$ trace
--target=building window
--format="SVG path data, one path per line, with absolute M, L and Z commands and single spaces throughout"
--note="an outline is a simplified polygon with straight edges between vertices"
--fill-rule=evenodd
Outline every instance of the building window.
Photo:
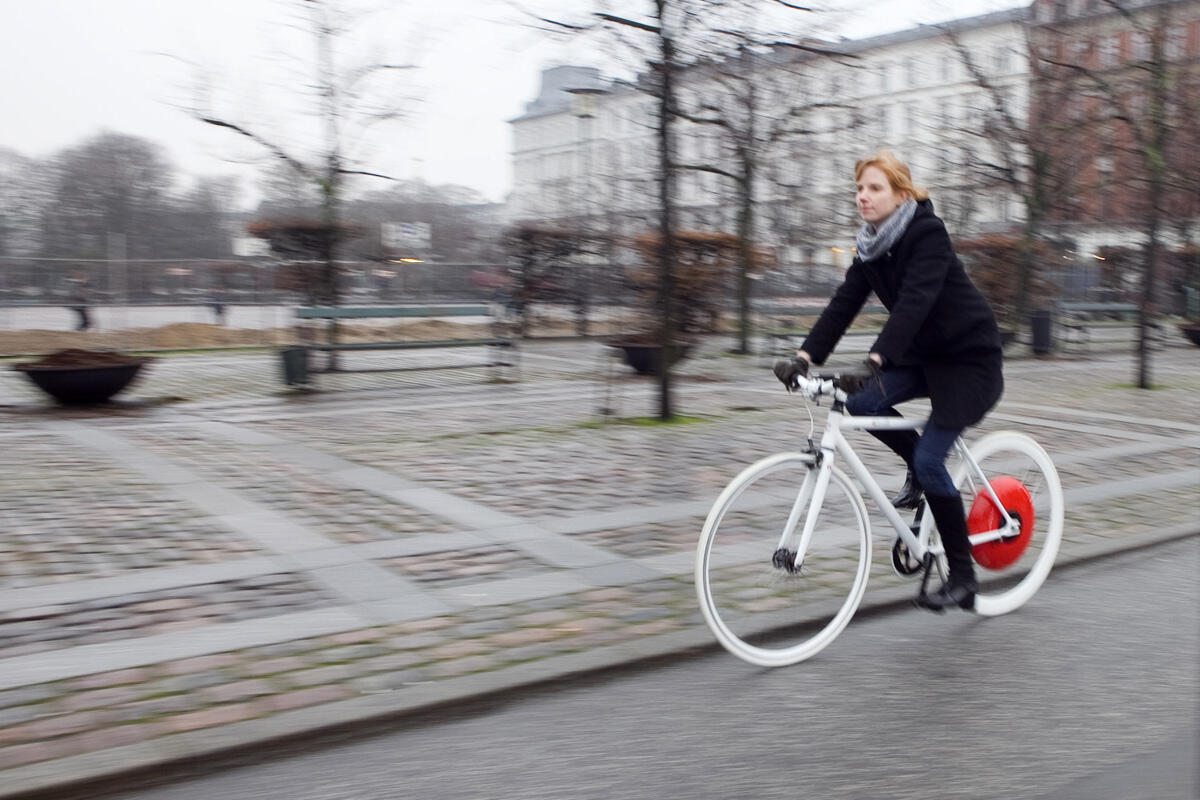
M 916 103 L 908 103 L 903 106 L 902 134 L 910 136 L 916 135 L 917 131 L 917 122 L 919 114 L 919 110 Z
M 1013 117 L 1017 117 L 1016 102 L 1016 91 L 1011 87 L 997 89 L 995 97 L 998 112 Z
M 941 65 L 941 78 L 943 82 L 949 82 L 953 79 L 955 60 L 955 56 L 949 54 L 942 56 Z
M 983 107 L 987 100 L 986 96 L 982 94 L 969 96 L 967 100 L 968 105 L 966 121 L 969 128 L 973 130 L 979 129 L 982 125 L 984 113 Z
M 1130 97 L 1129 104 L 1133 115 L 1140 117 L 1146 113 L 1146 97 L 1144 93 L 1140 91 L 1134 91 Z
M 885 62 L 879 65 L 878 70 L 879 92 L 887 92 L 889 88 L 889 75 L 888 77 L 889 65 Z
M 1001 45 L 993 52 L 993 65 L 994 73 L 998 75 L 1006 74 L 1010 69 L 1010 53 L 1008 47 Z
M 1152 56 L 1151 39 L 1144 31 L 1135 31 L 1132 35 L 1132 59 L 1137 62 L 1144 62 L 1149 60 Z
M 1099 48 L 1098 60 L 1100 68 L 1110 68 L 1117 65 L 1119 58 L 1119 39 L 1116 35 L 1103 37 L 1100 41 Z
M 1071 41 L 1068 46 L 1068 57 L 1075 65 L 1081 65 L 1085 62 L 1090 46 L 1088 41 L 1082 38 L 1078 38 Z
M 909 88 L 914 88 L 918 86 L 919 82 L 919 78 L 916 60 L 910 57 L 904 60 L 904 67 L 905 79 Z
M 1187 28 L 1181 24 L 1177 24 L 1167 31 L 1165 54 L 1166 58 L 1171 59 L 1178 59 L 1182 58 L 1186 55 L 1187 45 Z

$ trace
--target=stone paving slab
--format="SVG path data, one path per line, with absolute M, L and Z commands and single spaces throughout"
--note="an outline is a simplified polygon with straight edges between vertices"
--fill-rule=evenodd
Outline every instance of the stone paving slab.
M 160 486 L 100 455 L 79 450 L 65 437 L 46 431 L 7 437 L 0 444 L 0 528 L 6 532 L 0 540 L 0 590 L 12 588 L 115 575 L 130 571 L 184 564 L 210 563 L 252 555 L 259 549 L 251 542 L 223 529 L 211 518 L 198 517 L 182 502 L 162 495 Z
M 37 790 L 66 797 L 68 784 L 436 705 L 587 670 L 713 644 L 697 610 L 691 572 L 695 541 L 709 503 L 742 465 L 805 439 L 808 414 L 754 360 L 729 358 L 715 345 L 689 361 L 677 387 L 677 408 L 696 420 L 667 428 L 613 423 L 596 413 L 602 399 L 631 417 L 654 412 L 654 384 L 626 376 L 604 382 L 605 354 L 593 345 L 565 343 L 532 349 L 522 384 L 490 385 L 462 370 L 389 380 L 372 374 L 313 396 L 281 393 L 262 353 L 163 359 L 159 384 L 193 400 L 84 410 L 41 408 L 0 380 L 0 421 L 19 421 L 0 436 L 0 521 L 18 520 L 25 533 L 0 545 L 0 798 Z M 1175 347 L 1156 355 L 1164 388 L 1148 394 L 1123 387 L 1133 369 L 1127 357 L 1009 362 L 1006 400 L 975 434 L 1013 426 L 1033 434 L 1055 457 L 1067 496 L 1067 529 L 1060 565 L 1200 531 L 1200 432 L 1193 400 L 1200 388 L 1200 351 Z M 913 583 L 891 572 L 885 530 L 879 527 L 866 605 L 890 606 L 912 597 Z M 890 489 L 900 478 L 882 447 L 866 439 L 858 450 Z M 80 524 L 81 507 L 106 524 Z M 30 565 L 68 563 L 70 573 Z

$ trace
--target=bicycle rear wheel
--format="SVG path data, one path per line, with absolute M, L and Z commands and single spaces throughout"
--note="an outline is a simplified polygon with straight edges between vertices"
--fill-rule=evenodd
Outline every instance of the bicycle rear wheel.
M 806 482 L 816 482 L 817 471 L 811 454 L 785 453 L 765 458 L 745 469 L 721 493 L 708 516 L 698 544 L 695 574 L 698 598 L 706 621 L 721 645 L 738 657 L 757 666 L 783 666 L 806 660 L 827 647 L 848 623 L 862 599 L 870 569 L 871 553 L 870 528 L 866 508 L 853 482 L 840 470 L 834 467 L 799 574 L 773 563 L 783 530 Z M 790 547 L 795 548 L 805 521 L 801 513 Z
M 988 617 L 1013 611 L 1030 599 L 1048 576 L 1058 552 L 1063 529 L 1064 499 L 1057 471 L 1048 454 L 1030 437 L 1016 432 L 1000 431 L 985 436 L 970 448 L 970 452 L 998 498 L 1020 522 L 1019 534 L 995 541 L 973 545 L 972 554 L 977 564 L 981 588 L 976 597 L 975 612 Z M 999 526 L 1001 519 L 991 495 L 966 462 L 960 464 L 955 476 L 955 483 L 963 497 L 970 533 L 974 535 Z

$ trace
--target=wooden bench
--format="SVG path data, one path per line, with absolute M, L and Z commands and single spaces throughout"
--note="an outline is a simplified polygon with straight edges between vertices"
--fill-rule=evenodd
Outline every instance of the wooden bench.
M 1085 302 L 1066 302 L 1058 304 L 1057 308 L 1061 315 L 1083 320 L 1101 320 L 1105 319 L 1122 320 L 1136 320 L 1139 309 L 1137 305 L 1129 303 L 1097 302 L 1093 303 Z
M 297 321 L 323 321 L 331 322 L 373 319 L 430 319 L 460 317 L 487 318 L 489 336 L 430 340 L 411 339 L 391 341 L 345 342 L 337 341 L 317 342 L 310 326 L 299 324 L 299 342 L 280 349 L 285 383 L 289 385 L 309 385 L 312 374 L 331 373 L 372 372 L 479 367 L 518 369 L 517 337 L 509 332 L 509 325 L 500 307 L 482 304 L 449 304 L 441 305 L 361 306 L 313 306 L 296 308 Z M 318 368 L 311 364 L 309 354 L 313 352 L 358 352 L 396 350 L 458 348 L 463 347 L 486 347 L 492 355 L 488 361 L 481 363 L 450 363 L 358 368 L 346 368 L 340 365 Z
M 810 329 L 825 308 L 824 304 L 816 306 L 795 306 L 760 303 L 752 305 L 752 313 L 756 329 L 761 332 L 763 343 L 760 355 L 768 359 L 791 357 Z M 886 308 L 876 303 L 868 303 L 860 310 L 860 315 L 871 314 L 887 314 Z
M 1062 345 L 1066 348 L 1076 348 L 1082 351 L 1089 351 L 1092 335 L 1092 327 L 1105 321 L 1127 322 L 1136 321 L 1139 309 L 1136 304 L 1111 302 L 1064 302 L 1057 305 L 1057 323 L 1063 330 Z

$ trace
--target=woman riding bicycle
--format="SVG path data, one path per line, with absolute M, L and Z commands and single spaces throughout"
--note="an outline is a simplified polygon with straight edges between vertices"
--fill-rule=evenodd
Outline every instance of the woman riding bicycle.
M 824 362 L 873 291 L 890 313 L 864 364 L 864 374 L 871 376 L 847 399 L 846 408 L 851 415 L 900 416 L 893 406 L 918 397 L 930 397 L 931 415 L 919 437 L 915 430 L 871 432 L 905 461 L 909 469 L 905 487 L 892 503 L 900 508 L 916 508 L 923 491 L 945 549 L 949 570 L 948 581 L 934 593 L 920 598 L 921 604 L 938 611 L 950 606 L 973 609 L 977 587 L 962 500 L 944 464 L 949 449 L 965 427 L 978 423 L 997 402 L 1003 389 L 1001 340 L 991 307 L 967 276 L 941 219 L 936 216 L 926 191 L 913 185 L 909 168 L 887 150 L 855 164 L 857 208 L 864 222 L 857 235 L 857 254 L 844 279 L 792 361 L 776 365 L 776 374 L 789 388 L 794 377 Z

